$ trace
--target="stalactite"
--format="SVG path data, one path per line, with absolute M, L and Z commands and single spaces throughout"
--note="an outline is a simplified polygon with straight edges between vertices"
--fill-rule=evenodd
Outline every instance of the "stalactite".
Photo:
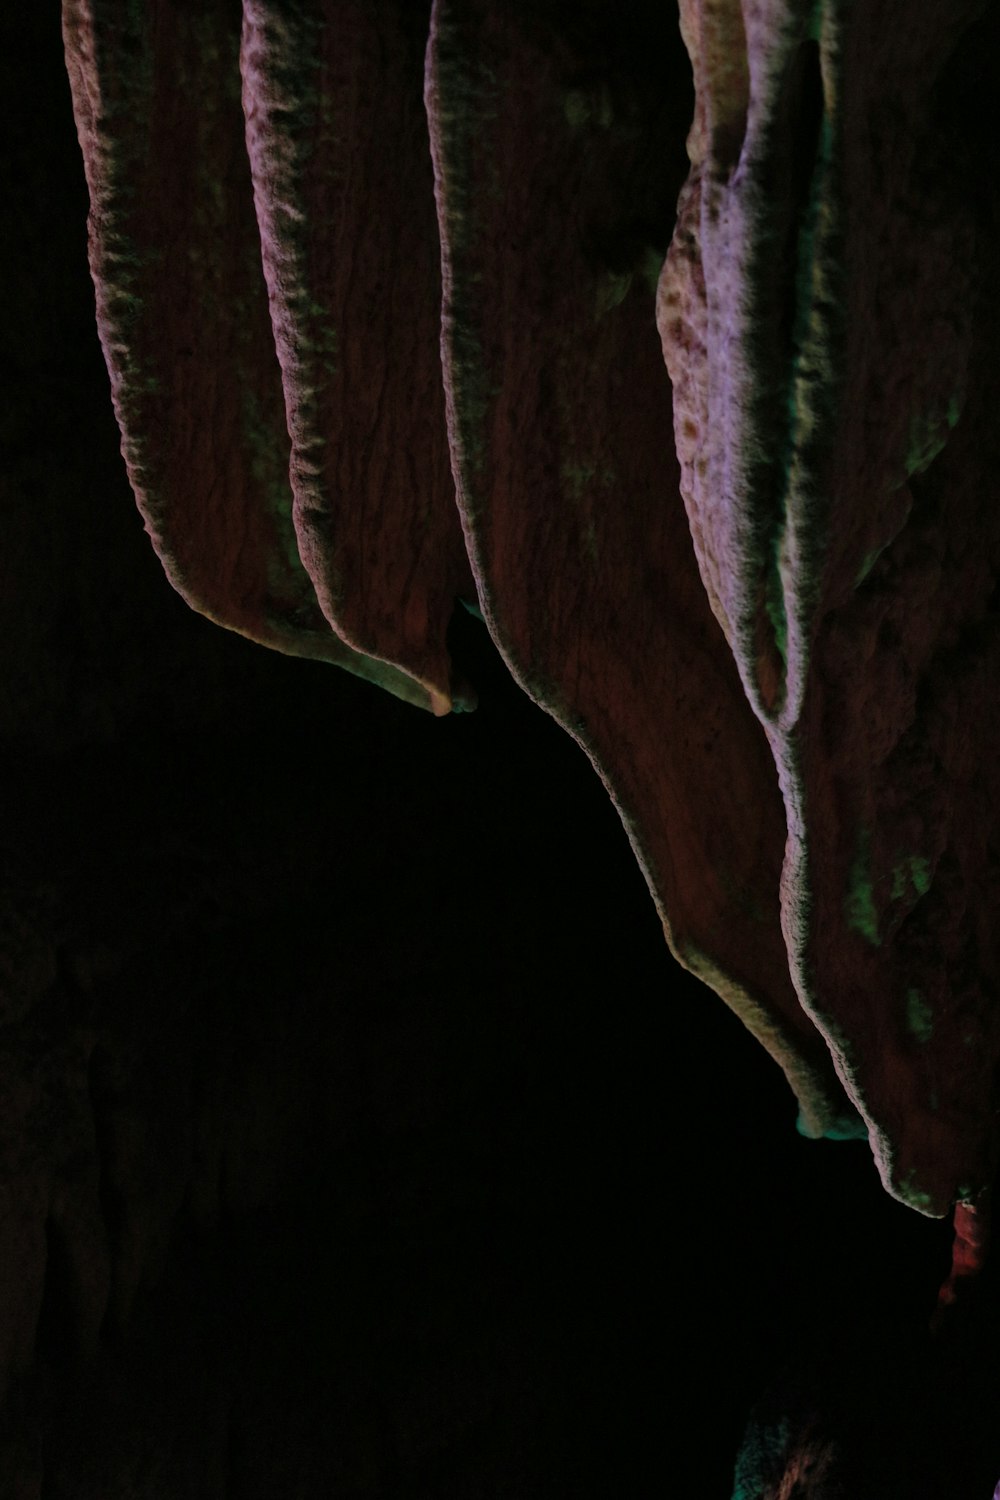
M 996 204 L 974 175 L 975 126 L 962 110 L 982 6 L 681 0 L 681 29 L 694 79 L 694 122 L 682 153 L 689 99 L 684 52 L 658 53 L 648 6 L 561 8 L 439 0 L 433 6 L 261 0 L 200 6 L 64 0 L 66 50 L 91 198 L 91 258 L 100 327 L 130 479 L 168 577 L 196 609 L 277 649 L 327 658 L 439 713 L 474 703 L 448 661 L 447 624 L 461 602 L 480 610 L 515 679 L 584 747 L 620 811 L 676 956 L 724 997 L 786 1070 L 807 1135 L 868 1133 L 885 1188 L 913 1208 L 938 1217 L 984 1192 L 996 1168 L 998 798 L 996 429 Z

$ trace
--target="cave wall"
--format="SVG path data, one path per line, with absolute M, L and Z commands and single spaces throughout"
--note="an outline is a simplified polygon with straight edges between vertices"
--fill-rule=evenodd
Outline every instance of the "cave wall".
M 85 200 L 56 13 L 4 22 L 5 198 L 16 233 L 4 244 L 10 398 L 3 417 L 0 702 L 4 796 L 0 990 L 0 1474 L 8 1493 L 32 1497 L 403 1496 L 653 1493 L 668 1479 L 727 1496 L 744 1417 L 759 1392 L 807 1344 L 846 1326 L 845 1367 L 873 1349 L 902 1394 L 875 1407 L 859 1442 L 906 1431 L 925 1389 L 951 1417 L 924 1435 L 932 1449 L 982 1452 L 989 1385 L 958 1366 L 943 1398 L 937 1371 L 898 1371 L 947 1263 L 947 1232 L 883 1198 L 860 1145 L 803 1142 L 774 1067 L 710 995 L 672 964 L 620 823 L 581 752 L 512 689 L 473 620 L 460 627 L 454 650 L 479 677 L 478 714 L 437 723 L 316 662 L 275 658 L 193 616 L 163 584 L 123 475 L 86 272 Z M 692 1451 L 690 1432 L 709 1413 L 718 1451 Z M 890 1483 L 907 1475 L 903 1439 L 888 1442 Z

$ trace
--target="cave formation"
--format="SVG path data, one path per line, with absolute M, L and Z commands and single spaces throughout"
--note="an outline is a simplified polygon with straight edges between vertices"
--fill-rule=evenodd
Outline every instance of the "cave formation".
M 176 591 L 202 616 L 280 652 L 337 665 L 438 717 L 475 708 L 478 685 L 455 660 L 456 612 L 481 618 L 515 682 L 584 749 L 620 815 L 674 957 L 721 996 L 787 1075 L 804 1137 L 868 1140 L 884 1190 L 929 1219 L 955 1214 L 955 1253 L 943 1303 L 981 1262 L 997 1155 L 996 1071 L 1000 1042 L 992 916 L 1000 858 L 994 825 L 1000 523 L 996 520 L 997 149 L 982 102 L 997 82 L 996 6 L 684 1 L 668 32 L 651 5 L 540 6 L 449 0 L 423 6 L 213 0 L 198 6 L 64 0 L 66 62 L 90 201 L 89 242 L 98 324 L 128 476 L 155 551 Z M 799 1389 L 751 1422 L 736 1472 L 738 1496 L 846 1494 L 839 1448 Z M 111 1289 L 83 1288 L 77 1315 L 101 1325 Z M 132 1293 L 119 1290 L 115 1324 L 127 1328 Z
M 516 679 L 587 751 L 621 813 L 677 958 L 720 992 L 786 1069 L 808 1134 L 867 1132 L 887 1190 L 937 1216 L 984 1193 L 996 1167 L 993 1079 L 999 1044 L 990 900 L 998 863 L 991 833 L 994 680 L 990 237 L 967 192 L 968 151 L 950 118 L 976 3 L 932 8 L 902 28 L 893 10 L 862 18 L 834 7 L 685 4 L 680 17 L 697 84 L 688 181 L 665 261 L 677 165 L 677 112 L 660 65 L 619 99 L 614 79 L 573 79 L 572 46 L 521 9 L 440 2 L 430 14 L 429 41 L 396 7 L 245 4 L 239 39 L 228 8 L 65 6 L 67 56 L 91 199 L 91 254 L 99 322 L 130 478 L 155 547 L 175 587 L 199 611 L 274 648 L 333 660 L 440 714 L 468 704 L 470 689 L 453 681 L 445 634 L 457 602 L 480 610 Z

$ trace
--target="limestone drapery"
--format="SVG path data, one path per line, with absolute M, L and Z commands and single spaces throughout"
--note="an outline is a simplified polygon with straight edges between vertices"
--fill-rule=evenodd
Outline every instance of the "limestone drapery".
M 517 681 L 582 744 L 617 803 L 676 955 L 730 1002 L 787 1072 L 808 1134 L 868 1132 L 886 1188 L 920 1211 L 939 1215 L 987 1187 L 996 1163 L 995 1069 L 1000 1046 L 992 915 L 999 863 L 995 827 L 998 532 L 992 409 L 997 214 L 974 158 L 975 126 L 962 96 L 982 7 L 685 0 L 680 14 L 696 87 L 684 184 L 684 56 L 643 55 L 643 6 L 634 6 L 628 55 L 614 54 L 614 24 L 599 6 L 571 26 L 534 7 L 438 0 L 428 14 L 404 5 L 215 0 L 204 6 L 65 0 L 63 32 L 91 198 L 91 254 L 99 321 L 130 477 L 156 549 L 174 586 L 200 611 L 275 648 L 329 659 L 439 713 L 473 700 L 448 663 L 446 628 L 456 599 L 477 604 Z

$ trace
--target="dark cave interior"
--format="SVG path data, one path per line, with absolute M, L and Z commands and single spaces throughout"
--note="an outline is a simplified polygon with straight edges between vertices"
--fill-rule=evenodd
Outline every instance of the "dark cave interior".
M 973 1322 L 931 1358 L 922 1336 L 949 1259 L 949 1225 L 920 1218 L 884 1195 L 865 1144 L 804 1141 L 782 1076 L 717 998 L 674 964 L 617 815 L 582 752 L 515 687 L 481 624 L 459 610 L 451 644 L 481 700 L 476 713 L 434 720 L 322 664 L 272 655 L 192 614 L 166 585 L 130 498 L 96 333 L 86 255 L 86 199 L 54 5 L 3 18 L 5 273 L 0 724 L 4 809 L 0 838 L 0 1493 L 49 1500 L 454 1497 L 727 1495 L 749 1409 L 783 1391 L 834 1402 L 868 1465 L 853 1494 L 988 1497 L 991 1471 L 990 1286 Z

